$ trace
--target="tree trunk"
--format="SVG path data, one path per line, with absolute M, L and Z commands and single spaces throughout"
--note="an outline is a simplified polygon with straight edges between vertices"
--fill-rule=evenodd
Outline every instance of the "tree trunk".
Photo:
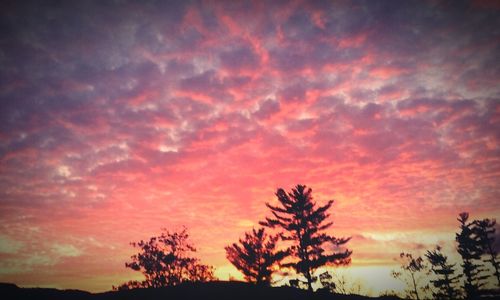
M 412 281 L 413 281 L 414 291 L 415 295 L 417 300 L 420 300 L 418 293 L 418 292 L 415 280 L 413 273 L 411 273 Z
M 450 284 L 449 275 L 447 274 L 445 274 L 445 281 L 447 294 L 449 299 L 452 299 L 454 295 L 453 294 L 453 290 L 451 285 Z
M 308 287 L 308 291 L 313 292 L 312 283 L 312 277 L 310 273 L 309 260 L 309 256 L 307 251 L 307 247 L 308 246 L 304 245 L 302 232 L 299 230 L 297 230 L 297 235 L 299 239 L 299 250 L 298 248 L 300 260 L 301 259 L 304 263 L 304 261 L 308 263 L 307 269 L 304 275 L 306 278 Z
M 308 287 L 308 291 L 313 292 L 312 283 L 312 277 L 309 270 L 307 270 L 306 276 Z

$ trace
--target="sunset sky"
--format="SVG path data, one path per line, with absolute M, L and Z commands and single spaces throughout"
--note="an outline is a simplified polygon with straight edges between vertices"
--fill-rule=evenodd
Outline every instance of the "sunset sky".
M 472 218 L 500 218 L 500 4 L 495 1 L 55 1 L 2 1 L 0 12 L 0 281 L 26 286 L 44 286 L 102 291 L 141 275 L 123 266 L 136 251 L 128 244 L 160 233 L 162 228 L 177 230 L 186 225 L 203 263 L 214 265 L 219 278 L 242 277 L 225 257 L 224 246 L 236 241 L 269 214 L 264 202 L 276 202 L 275 191 L 279 186 L 288 190 L 298 183 L 311 187 L 318 205 L 334 198 L 331 215 L 334 224 L 328 232 L 336 236 L 353 236 L 347 247 L 354 251 L 349 275 L 374 292 L 399 286 L 388 277 L 400 250 L 421 254 L 439 244 L 452 255 L 459 211 L 469 211 Z

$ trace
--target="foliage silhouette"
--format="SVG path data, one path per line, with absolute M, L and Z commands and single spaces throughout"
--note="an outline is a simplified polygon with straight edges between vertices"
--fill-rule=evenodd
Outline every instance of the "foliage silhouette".
M 336 285 L 333 281 L 333 277 L 327 270 L 319 275 L 319 278 L 320 282 L 324 289 L 325 289 L 330 292 L 334 292 L 336 289 Z
M 286 267 L 291 267 L 298 273 L 303 275 L 306 279 L 306 283 L 309 291 L 312 291 L 312 283 L 316 281 L 318 277 L 314 277 L 314 271 L 319 267 L 326 265 L 345 265 L 350 263 L 350 256 L 352 252 L 347 249 L 341 252 L 334 252 L 330 254 L 325 254 L 325 250 L 323 246 L 327 242 L 332 244 L 333 248 L 337 248 L 346 244 L 351 238 L 336 238 L 323 232 L 327 229 L 334 223 L 325 221 L 329 216 L 327 211 L 333 203 L 331 199 L 326 205 L 316 208 L 316 204 L 313 200 L 312 195 L 312 190 L 304 185 L 297 185 L 289 194 L 279 187 L 276 193 L 280 206 L 274 206 L 266 202 L 266 204 L 275 218 L 266 217 L 266 221 L 259 223 L 267 227 L 283 229 L 285 232 L 280 235 L 284 241 L 291 241 L 295 243 L 288 249 L 292 255 L 299 260 L 282 265 Z
M 465 277 L 464 288 L 467 299 L 475 299 L 479 297 L 480 290 L 484 285 L 484 280 L 488 277 L 481 274 L 484 270 L 481 261 L 482 250 L 480 240 L 477 234 L 477 229 L 474 222 L 468 222 L 469 216 L 468 212 L 464 212 L 459 214 L 458 220 L 460 224 L 460 232 L 456 234 L 457 248 L 458 253 L 461 255 L 463 262 L 462 266 Z
M 124 283 L 119 285 L 120 286 L 112 286 L 112 289 L 116 291 L 118 291 L 134 289 L 146 287 L 146 285 L 141 281 L 134 280 L 130 280 L 130 281 Z
M 354 281 L 353 278 L 345 274 L 337 274 L 333 272 L 325 271 L 319 275 L 319 279 L 323 289 L 338 294 L 348 295 L 349 294 L 360 294 L 363 288 L 362 283 L 359 279 Z
M 455 275 L 454 264 L 450 264 L 447 260 L 447 256 L 441 252 L 441 249 L 438 245 L 435 250 L 429 251 L 429 249 L 425 255 L 431 265 L 431 271 L 435 274 L 436 278 L 435 280 L 431 280 L 431 282 L 436 289 L 433 293 L 434 299 L 447 299 L 451 300 L 459 298 L 461 296 L 459 291 L 454 287 L 458 284 L 461 274 Z
M 288 251 L 277 251 L 275 246 L 280 236 L 270 236 L 266 234 L 264 228 L 257 230 L 254 229 L 250 232 L 245 233 L 245 238 L 239 240 L 239 244 L 235 243 L 229 246 L 225 247 L 227 258 L 234 266 L 244 274 L 246 280 L 261 285 L 269 285 L 271 281 L 271 276 L 273 272 L 272 267 L 288 255 Z
M 140 249 L 140 253 L 131 256 L 132 261 L 124 264 L 125 266 L 134 270 L 142 272 L 145 277 L 145 281 L 130 281 L 113 289 L 119 290 L 137 288 L 155 288 L 169 286 L 174 286 L 184 282 L 202 282 L 214 280 L 213 267 L 201 264 L 199 259 L 189 256 L 190 253 L 196 252 L 196 250 L 188 241 L 189 236 L 185 227 L 182 231 L 172 233 L 166 230 L 159 236 L 150 238 L 149 241 L 141 241 L 137 243 L 131 243 L 131 245 Z
M 418 276 L 419 273 L 426 270 L 427 268 L 422 257 L 414 258 L 412 254 L 408 253 L 401 252 L 400 255 L 401 262 L 401 266 L 402 271 L 393 271 L 391 275 L 396 279 L 399 279 L 404 282 L 410 287 L 407 291 L 408 296 L 412 297 L 413 296 L 418 300 L 420 300 L 420 296 L 418 292 L 422 287 L 418 286 L 422 278 Z M 423 288 L 427 290 L 428 286 L 425 286 Z
M 494 239 L 496 228 L 495 230 L 496 220 L 485 219 L 481 220 L 474 220 L 474 230 L 478 238 L 483 254 L 487 256 L 484 261 L 491 264 L 494 270 L 494 274 L 497 280 L 498 287 L 500 287 L 500 262 L 497 257 L 498 253 L 494 248 L 495 238 Z

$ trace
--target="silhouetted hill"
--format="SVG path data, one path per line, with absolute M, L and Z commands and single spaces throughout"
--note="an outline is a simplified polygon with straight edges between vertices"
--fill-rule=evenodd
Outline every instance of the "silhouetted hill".
M 259 287 L 247 283 L 237 282 L 212 282 L 208 283 L 188 283 L 173 287 L 153 289 L 138 289 L 123 291 L 113 291 L 93 294 L 88 292 L 76 290 L 63 290 L 44 288 L 20 288 L 12 284 L 0 284 L 0 294 L 2 299 L 9 300 L 65 300 L 69 299 L 74 300 L 129 300 L 133 299 L 150 300 L 162 300 L 166 299 L 173 300 L 199 299 L 208 300 L 214 299 L 249 300 L 263 300 L 267 299 L 278 300 L 353 300 L 376 299 L 395 300 L 400 298 L 394 297 L 385 297 L 373 298 L 361 296 L 349 295 L 336 295 L 323 292 L 310 293 L 305 290 L 300 290 L 288 287 Z
M 51 299 L 55 300 L 62 299 L 73 299 L 77 300 L 96 299 L 100 298 L 94 298 L 94 295 L 88 292 L 77 290 L 62 290 L 47 288 L 20 288 L 13 284 L 5 283 L 0 283 L 0 297 L 7 300 L 14 299 Z

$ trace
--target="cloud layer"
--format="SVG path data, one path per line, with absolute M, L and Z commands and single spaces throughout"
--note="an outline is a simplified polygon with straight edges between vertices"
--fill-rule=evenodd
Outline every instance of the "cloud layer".
M 312 187 L 318 202 L 335 199 L 332 216 L 336 224 L 331 233 L 353 237 L 354 264 L 384 264 L 404 246 L 418 251 L 419 243 L 401 242 L 401 234 L 417 231 L 427 236 L 447 232 L 451 241 L 456 227 L 455 216 L 462 210 L 470 211 L 473 217 L 499 217 L 500 141 L 500 30 L 499 7 L 488 1 L 371 2 L 287 1 L 276 2 L 146 1 L 90 1 L 54 4 L 12 1 L 1 4 L 0 73 L 0 281 L 104 290 L 134 275 L 122 266 L 134 250 L 127 243 L 159 233 L 160 228 L 188 227 L 204 261 L 226 269 L 223 247 L 238 238 L 267 214 L 264 202 L 274 200 L 274 190 L 304 183 Z M 429 238 L 429 245 L 439 242 Z

